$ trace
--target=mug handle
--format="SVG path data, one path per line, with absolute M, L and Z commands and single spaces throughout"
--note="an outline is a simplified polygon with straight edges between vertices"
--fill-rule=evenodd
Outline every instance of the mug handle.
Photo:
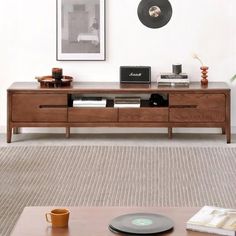
M 50 218 L 48 216 L 49 214 L 51 219 L 51 215 L 50 213 L 49 213 L 47 213 L 45 214 L 46 220 L 48 223 L 52 223 L 52 221 L 48 219 Z

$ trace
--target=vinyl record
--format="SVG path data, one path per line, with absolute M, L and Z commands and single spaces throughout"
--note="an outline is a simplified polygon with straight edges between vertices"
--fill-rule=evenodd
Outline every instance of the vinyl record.
M 135 213 L 133 214 L 128 214 L 119 216 L 113 219 L 109 225 L 109 229 L 113 232 L 133 234 L 154 234 L 164 232 L 169 230 L 173 228 L 174 224 L 172 220 L 165 216 L 157 214 L 145 213 Z
M 146 26 L 150 28 L 159 28 L 164 26 L 170 21 L 172 14 L 172 8 L 170 2 L 167 0 L 142 0 L 139 5 L 138 8 L 138 16 L 141 22 Z

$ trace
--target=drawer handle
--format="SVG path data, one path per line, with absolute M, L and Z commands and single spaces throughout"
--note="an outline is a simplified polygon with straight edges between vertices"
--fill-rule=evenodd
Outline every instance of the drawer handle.
M 46 108 L 67 108 L 67 105 L 39 105 L 40 110 L 41 109 Z
M 171 105 L 170 108 L 197 108 L 197 105 Z

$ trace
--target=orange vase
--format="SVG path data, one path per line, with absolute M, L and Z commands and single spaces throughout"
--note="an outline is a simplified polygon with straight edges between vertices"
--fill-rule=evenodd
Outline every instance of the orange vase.
M 207 76 L 209 67 L 205 66 L 201 66 L 203 67 L 200 67 L 202 75 L 201 77 L 202 77 L 201 81 L 201 85 L 203 86 L 207 86 L 208 84 L 208 78 L 207 80 L 208 74 Z

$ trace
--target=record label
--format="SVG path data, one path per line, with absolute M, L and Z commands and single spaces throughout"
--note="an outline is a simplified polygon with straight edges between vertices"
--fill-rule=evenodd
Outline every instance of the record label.
M 153 221 L 149 219 L 142 218 L 138 218 L 134 220 L 133 219 L 132 224 L 139 226 L 147 226 L 153 224 Z

